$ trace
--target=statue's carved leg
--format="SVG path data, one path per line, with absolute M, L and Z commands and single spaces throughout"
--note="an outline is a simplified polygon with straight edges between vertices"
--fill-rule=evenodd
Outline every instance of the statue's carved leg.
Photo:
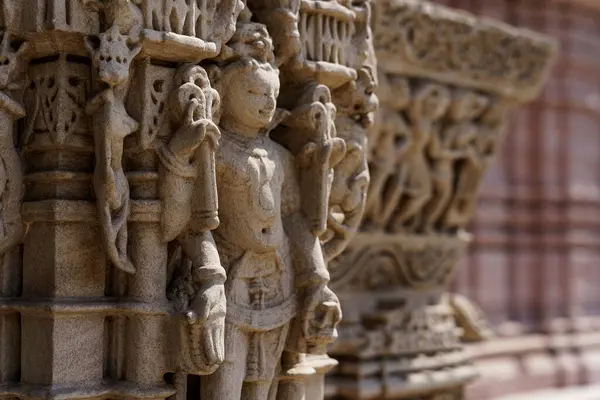
M 452 190 L 451 185 L 451 181 L 443 177 L 434 181 L 436 194 L 430 202 L 426 206 L 423 215 L 423 230 L 426 232 L 431 232 L 447 207 L 449 202 L 451 199 Z
M 412 218 L 416 216 L 419 212 L 431 198 L 431 190 L 425 190 L 413 197 L 409 197 L 405 205 L 398 213 L 394 215 L 390 224 L 390 229 L 395 232 L 399 232 L 402 231 L 404 224 L 408 222 Z
M 235 326 L 228 323 L 226 325 L 225 345 L 226 347 L 225 355 L 226 359 L 222 365 L 212 375 L 201 376 L 201 399 L 240 400 L 240 393 L 242 393 L 242 387 L 246 373 L 246 369 L 248 352 L 248 334 L 240 330 Z

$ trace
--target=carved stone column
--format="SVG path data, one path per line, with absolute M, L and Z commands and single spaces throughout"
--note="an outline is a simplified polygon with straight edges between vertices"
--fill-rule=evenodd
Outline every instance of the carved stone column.
M 328 381 L 332 399 L 398 399 L 441 400 L 463 398 L 463 387 L 477 376 L 460 344 L 461 340 L 479 339 L 489 333 L 484 318 L 469 300 L 448 294 L 454 273 L 471 237 L 466 230 L 477 200 L 477 191 L 485 172 L 499 150 L 511 110 L 534 98 L 542 87 L 556 51 L 554 42 L 538 34 L 422 1 L 402 0 L 383 0 L 375 3 L 373 25 L 375 49 L 378 61 L 380 110 L 369 138 L 369 166 L 371 182 L 360 232 L 340 257 L 330 264 L 332 286 L 340 298 L 344 315 L 339 338 L 330 354 L 341 362 Z
M 0 0 L 0 398 L 55 399 L 125 398 L 130 399 L 274 400 L 315 399 L 324 397 L 324 374 L 337 363 L 325 354 L 341 317 L 340 302 L 329 286 L 327 263 L 344 250 L 360 223 L 367 191 L 366 129 L 374 122 L 376 73 L 368 1 L 205 0 Z

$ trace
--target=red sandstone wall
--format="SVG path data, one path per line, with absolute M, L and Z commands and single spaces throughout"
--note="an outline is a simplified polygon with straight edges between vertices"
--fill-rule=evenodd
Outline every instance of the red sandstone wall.
M 484 309 L 501 336 L 496 341 L 472 347 L 483 373 L 483 379 L 471 388 L 470 398 L 480 400 L 511 392 L 600 381 L 600 9 L 584 8 L 566 0 L 559 4 L 553 1 L 509 0 L 444 0 L 439 3 L 505 21 L 513 25 L 530 28 L 556 37 L 560 41 L 561 55 L 541 99 L 521 110 L 514 116 L 504 150 L 493 170 L 489 172 L 482 191 L 476 220 L 471 229 L 475 236 L 471 252 L 457 280 L 455 289 L 477 301 Z

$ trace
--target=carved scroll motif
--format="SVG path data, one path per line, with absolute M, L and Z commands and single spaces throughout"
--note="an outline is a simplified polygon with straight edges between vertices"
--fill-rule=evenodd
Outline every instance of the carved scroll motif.
M 140 14 L 132 11 L 135 6 L 123 0 L 114 0 L 104 5 L 104 11 L 111 28 L 100 34 L 97 41 L 89 37 L 86 41 L 86 46 L 91 55 L 95 73 L 100 82 L 107 87 L 92 99 L 86 109 L 93 122 L 96 163 L 94 174 L 94 185 L 104 245 L 108 257 L 115 267 L 128 273 L 134 273 L 135 269 L 127 253 L 127 219 L 129 215 L 130 201 L 129 183 L 123 169 L 122 160 L 124 139 L 138 129 L 139 123 L 129 116 L 125 108 L 125 98 L 128 88 L 130 76 L 130 68 L 134 59 L 141 50 L 141 45 L 137 44 L 140 21 L 135 18 Z

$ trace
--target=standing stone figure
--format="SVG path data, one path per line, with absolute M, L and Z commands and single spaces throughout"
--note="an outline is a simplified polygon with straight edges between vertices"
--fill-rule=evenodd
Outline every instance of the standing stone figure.
M 99 34 L 99 44 L 88 38 L 85 43 L 88 51 L 92 57 L 92 62 L 99 80 L 108 87 L 95 96 L 86 107 L 86 112 L 91 115 L 94 127 L 94 139 L 96 162 L 94 173 L 94 187 L 97 199 L 99 218 L 102 229 L 104 246 L 109 259 L 118 269 L 131 274 L 136 271 L 127 253 L 128 234 L 127 223 L 130 206 L 130 194 L 129 183 L 122 166 L 123 151 L 125 138 L 135 132 L 139 127 L 139 123 L 129 116 L 125 107 L 125 99 L 129 85 L 131 63 L 141 50 L 141 45 L 137 44 L 137 30 L 133 27 L 139 25 L 126 18 L 127 24 L 113 12 L 113 24 L 107 31 Z M 122 2 L 107 2 L 107 11 L 120 7 Z
M 472 216 L 476 205 L 478 188 L 484 175 L 495 156 L 504 127 L 507 110 L 505 106 L 495 104 L 491 107 L 487 107 L 489 103 L 488 98 L 471 94 L 471 112 L 466 116 L 472 120 L 480 118 L 481 121 L 468 123 L 470 128 L 462 131 L 473 131 L 472 137 L 466 144 L 469 156 L 463 162 L 457 172 L 459 174 L 456 186 L 456 190 L 445 217 L 445 223 L 448 228 L 457 229 L 465 228 Z
M 430 233 L 441 218 L 454 194 L 455 176 L 455 171 L 461 165 L 457 162 L 472 155 L 471 144 L 476 140 L 477 130 L 473 120 L 478 117 L 488 104 L 487 98 L 470 91 L 456 90 L 449 108 L 447 118 L 450 124 L 438 130 L 432 135 L 428 150 L 428 154 L 431 159 L 432 176 L 435 194 L 430 202 L 426 206 L 423 212 L 423 230 Z
M 327 287 L 329 276 L 318 239 L 302 208 L 302 195 L 298 181 L 299 174 L 305 166 L 294 158 L 292 153 L 269 137 L 269 132 L 288 114 L 276 108 L 280 85 L 278 71 L 274 64 L 273 45 L 264 25 L 247 21 L 238 24 L 238 30 L 228 45 L 230 52 L 220 64 L 208 68 L 212 83 L 220 92 L 222 109 L 219 126 L 222 137 L 216 156 L 216 169 L 220 225 L 213 233 L 221 261 L 227 275 L 225 286 L 227 302 L 225 334 L 225 360 L 214 374 L 201 377 L 201 395 L 203 399 L 236 400 L 265 400 L 276 393 L 277 387 L 273 384 L 284 350 L 293 353 L 309 353 L 323 350 L 323 344 L 333 340 L 341 313 L 337 297 Z
M 412 125 L 412 135 L 403 156 L 402 165 L 407 171 L 405 181 L 399 183 L 403 189 L 403 198 L 397 211 L 390 222 L 392 230 L 398 232 L 416 225 L 413 219 L 418 217 L 422 209 L 431 198 L 433 190 L 432 173 L 427 159 L 426 150 L 438 122 L 445 114 L 450 102 L 450 94 L 447 88 L 436 84 L 426 83 L 416 89 L 409 110 L 409 114 Z M 407 227 L 408 222 L 412 222 L 411 226 Z
M 385 228 L 401 197 L 403 189 L 402 185 L 407 172 L 402 163 L 406 151 L 410 149 L 410 144 L 411 129 L 403 113 L 410 103 L 410 86 L 408 80 L 391 77 L 381 74 L 379 95 L 381 100 L 391 106 L 381 109 L 377 114 L 376 124 L 369 141 L 370 156 L 369 169 L 371 180 L 368 191 L 366 207 L 365 206 L 364 226 L 365 230 Z

